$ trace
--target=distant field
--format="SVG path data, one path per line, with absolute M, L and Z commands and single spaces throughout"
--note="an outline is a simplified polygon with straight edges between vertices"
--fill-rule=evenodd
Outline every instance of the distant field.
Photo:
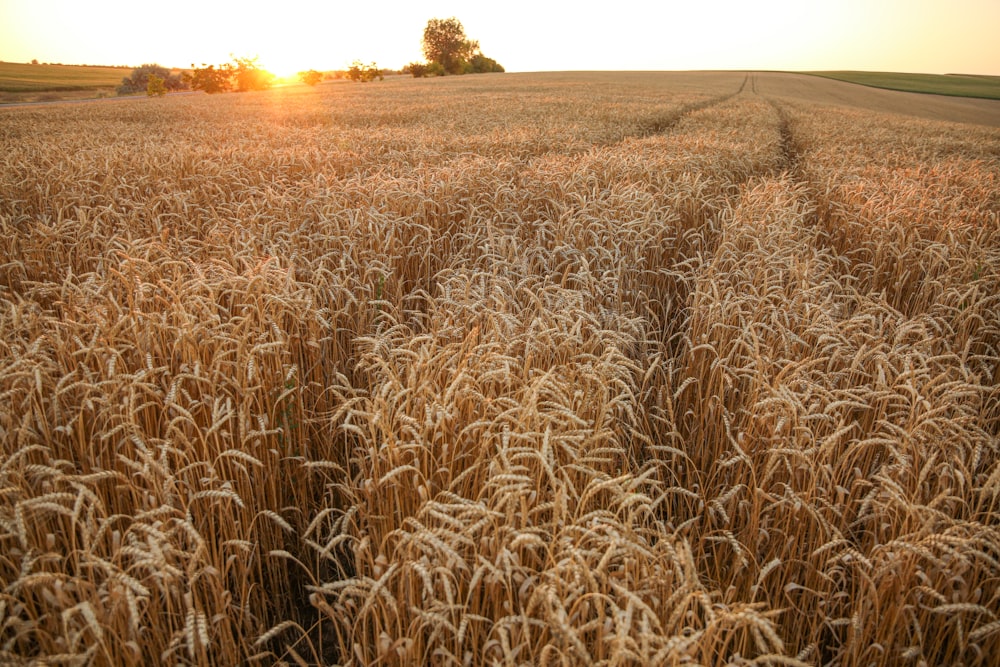
M 131 70 L 124 67 L 114 67 L 67 65 L 40 65 L 0 62 L 0 92 L 46 92 L 87 90 L 114 87 L 120 84 L 123 77 L 127 76 Z
M 817 71 L 810 74 L 863 85 L 893 90 L 965 97 L 972 97 L 990 99 L 1000 99 L 1000 76 L 970 75 L 949 74 L 945 75 L 874 72 L 839 71 Z

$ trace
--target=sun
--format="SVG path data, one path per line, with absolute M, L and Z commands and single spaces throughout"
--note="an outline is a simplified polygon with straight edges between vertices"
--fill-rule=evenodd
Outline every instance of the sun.
M 295 43 L 293 39 L 287 38 L 279 34 L 271 36 L 266 43 L 258 43 L 258 47 L 253 50 L 256 57 L 257 66 L 271 73 L 280 79 L 296 79 L 298 73 L 315 67 L 309 63 L 310 59 L 306 49 Z
M 296 77 L 299 72 L 309 69 L 308 67 L 303 67 L 301 63 L 290 57 L 261 56 L 259 62 L 259 66 L 273 74 L 280 79 L 292 79 Z

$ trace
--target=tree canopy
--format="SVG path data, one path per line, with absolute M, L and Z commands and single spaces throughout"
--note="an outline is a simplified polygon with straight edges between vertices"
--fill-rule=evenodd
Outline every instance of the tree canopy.
M 257 90 L 264 90 L 270 88 L 275 77 L 272 73 L 258 66 L 256 58 L 243 58 L 234 58 L 232 72 L 236 91 L 243 92 Z
M 464 27 L 456 17 L 445 19 L 433 18 L 428 21 L 424 31 L 422 44 L 424 54 L 428 61 L 432 63 L 436 62 L 442 65 L 446 73 L 453 74 L 461 73 L 464 63 L 471 54 L 474 45 L 466 38 Z
M 191 73 L 185 73 L 185 77 L 193 90 L 201 90 L 210 94 L 226 92 L 232 89 L 230 65 L 224 64 L 218 67 L 203 63 L 201 67 L 195 67 L 193 63 Z
M 480 51 L 479 42 L 468 38 L 460 21 L 454 17 L 445 19 L 433 18 L 429 20 L 424 30 L 422 44 L 424 54 L 429 64 L 412 63 L 406 68 L 415 76 L 425 76 L 431 74 L 458 74 L 484 72 L 504 72 L 503 67 L 493 59 L 485 57 Z

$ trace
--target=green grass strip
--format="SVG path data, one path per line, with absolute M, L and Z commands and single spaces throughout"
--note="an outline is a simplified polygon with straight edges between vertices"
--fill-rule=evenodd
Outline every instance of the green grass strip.
M 848 71 L 815 71 L 806 73 L 833 79 L 874 87 L 901 91 L 989 99 L 1000 99 L 1000 76 L 949 74 L 944 75 Z

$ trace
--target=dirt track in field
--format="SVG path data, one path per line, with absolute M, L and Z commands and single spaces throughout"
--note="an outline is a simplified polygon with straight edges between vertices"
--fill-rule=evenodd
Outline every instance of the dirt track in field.
M 1000 100 L 991 100 L 885 90 L 810 75 L 766 72 L 751 74 L 752 89 L 763 96 L 824 104 L 855 107 L 878 112 L 904 114 L 934 120 L 977 124 L 1000 127 Z

